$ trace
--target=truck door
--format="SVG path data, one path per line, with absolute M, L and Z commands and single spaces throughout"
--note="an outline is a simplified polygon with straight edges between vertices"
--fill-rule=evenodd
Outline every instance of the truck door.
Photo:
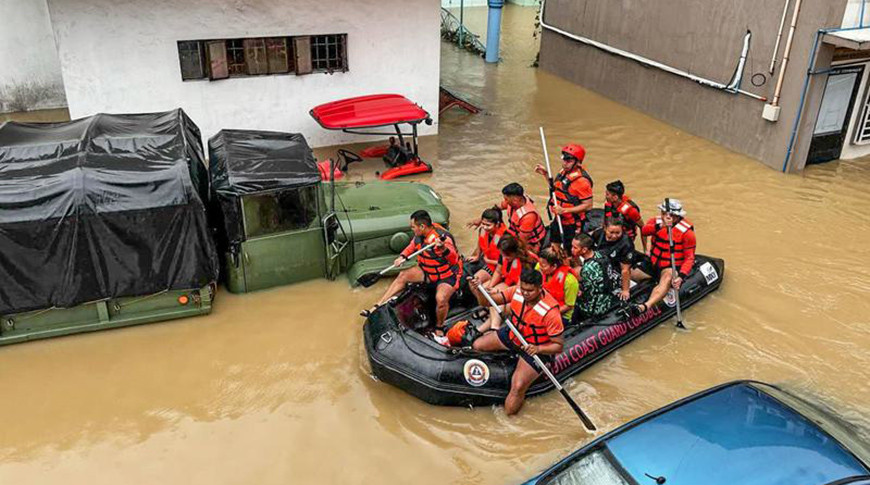
M 320 198 L 317 184 L 306 187 L 287 189 L 264 193 L 248 195 L 241 198 L 246 240 L 242 243 L 240 256 L 243 260 L 246 289 L 250 291 L 307 280 L 325 276 L 325 246 L 320 211 Z

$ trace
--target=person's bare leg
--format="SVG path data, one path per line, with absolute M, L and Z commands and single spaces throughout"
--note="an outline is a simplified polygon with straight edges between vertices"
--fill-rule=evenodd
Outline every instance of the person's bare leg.
M 381 299 L 379 300 L 378 305 L 382 305 L 392 297 L 402 291 L 406 287 L 408 283 L 415 282 L 422 282 L 424 279 L 424 275 L 419 266 L 417 266 L 401 271 L 389 286 Z
M 661 271 L 661 273 L 658 284 L 653 289 L 648 299 L 645 303 L 647 309 L 661 301 L 671 288 L 672 278 L 672 272 L 671 268 L 666 268 Z
M 438 284 L 436 291 L 436 328 L 443 328 L 449 309 L 449 302 L 451 297 L 455 291 L 455 289 L 452 285 L 444 284 Z
M 503 345 L 498 337 L 496 332 L 489 332 L 474 340 L 472 347 L 475 350 L 483 352 L 494 352 L 507 350 L 507 348 Z
M 540 373 L 539 370 L 534 368 L 528 363 L 524 359 L 520 358 L 512 377 L 511 388 L 505 402 L 505 413 L 510 416 L 517 414 L 523 406 L 526 392 L 530 386 L 538 377 Z
M 479 270 L 474 276 L 481 284 L 485 283 L 490 280 L 492 276 L 486 271 L 484 270 Z
M 501 326 L 502 320 L 499 314 L 490 307 L 489 310 L 489 315 L 487 319 L 478 329 L 481 333 L 491 330 L 498 330 Z
M 631 280 L 636 281 L 634 282 L 639 282 L 647 280 L 651 278 L 651 276 L 640 270 L 636 268 L 631 268 Z

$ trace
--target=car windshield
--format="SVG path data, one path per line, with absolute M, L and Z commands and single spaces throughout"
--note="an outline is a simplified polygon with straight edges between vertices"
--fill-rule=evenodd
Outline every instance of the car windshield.
M 615 464 L 611 461 L 611 457 L 606 449 L 597 449 L 585 455 L 572 463 L 566 468 L 546 482 L 547 485 L 632 485 L 633 483 L 624 477 Z

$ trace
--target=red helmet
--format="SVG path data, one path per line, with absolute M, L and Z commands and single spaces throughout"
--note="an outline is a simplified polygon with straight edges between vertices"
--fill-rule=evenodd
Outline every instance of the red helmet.
M 572 157 L 577 159 L 579 161 L 583 161 L 586 153 L 585 149 L 582 145 L 571 143 L 563 147 L 562 150 L 563 155 L 566 154 Z

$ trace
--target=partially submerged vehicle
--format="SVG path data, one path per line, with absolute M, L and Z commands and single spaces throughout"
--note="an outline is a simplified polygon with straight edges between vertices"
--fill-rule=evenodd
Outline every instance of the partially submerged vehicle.
M 660 485 L 870 485 L 870 447 L 855 433 L 854 428 L 822 409 L 778 387 L 755 381 L 738 381 L 724 384 L 690 396 L 632 421 L 592 441 L 526 483 L 530 485 L 574 485 L 578 484 L 635 485 L 639 484 Z
M 377 176 L 383 180 L 390 180 L 399 177 L 431 172 L 433 167 L 420 158 L 418 143 L 418 126 L 421 122 L 431 126 L 432 120 L 428 112 L 403 96 L 396 94 L 380 94 L 349 98 L 328 103 L 317 106 L 310 111 L 310 115 L 325 129 L 342 131 L 346 133 L 377 136 L 379 137 L 390 136 L 388 145 L 371 147 L 357 154 L 346 150 L 339 150 L 337 166 L 333 166 L 330 161 L 321 162 L 319 168 L 324 180 L 342 178 L 347 171 L 349 164 L 360 161 L 364 158 L 381 158 L 390 168 Z M 394 132 L 368 130 L 392 127 Z M 404 125 L 410 126 L 410 131 L 401 131 Z M 404 137 L 410 137 L 410 141 L 406 141 Z
M 467 347 L 458 348 L 442 346 L 426 336 L 434 329 L 434 296 L 426 285 L 412 285 L 391 302 L 378 308 L 368 318 L 363 329 L 365 346 L 374 375 L 380 380 L 395 386 L 430 404 L 456 406 L 502 404 L 510 389 L 511 378 L 519 357 L 509 352 L 483 353 Z M 558 380 L 562 381 L 580 372 L 607 355 L 671 318 L 676 313 L 675 296 L 672 291 L 663 301 L 639 315 L 631 316 L 621 307 L 614 308 L 602 317 L 567 326 L 563 335 L 565 340 L 563 352 L 555 357 L 549 368 Z M 724 260 L 698 255 L 693 269 L 680 289 L 681 307 L 686 309 L 720 287 L 724 274 Z M 478 327 L 487 319 L 488 309 L 477 306 L 466 285 L 454 296 L 446 324 L 447 329 L 465 320 Z M 655 283 L 649 280 L 633 286 L 629 303 L 646 301 Z M 553 384 L 542 376 L 529 389 L 527 395 L 534 396 L 553 389 Z
M 209 140 L 212 211 L 228 289 L 235 293 L 243 293 L 320 277 L 332 279 L 345 271 L 353 284 L 362 275 L 388 267 L 410 240 L 409 215 L 419 209 L 428 210 L 434 221 L 447 225 L 450 213 L 438 194 L 426 185 L 408 182 L 324 182 L 311 149 L 302 135 L 269 131 L 223 130 Z
M 101 114 L 65 123 L 35 124 L 8 122 L 0 126 L 0 326 L 0 344 L 152 322 L 209 313 L 218 275 L 218 259 L 207 221 L 208 180 L 199 130 L 180 108 L 171 112 L 128 115 Z

